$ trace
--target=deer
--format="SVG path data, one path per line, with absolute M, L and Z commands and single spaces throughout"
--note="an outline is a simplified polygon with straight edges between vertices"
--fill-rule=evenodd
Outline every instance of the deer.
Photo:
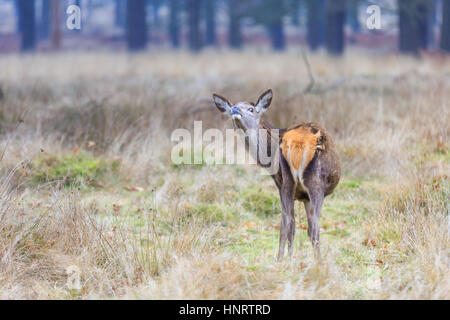
M 270 145 L 275 142 L 276 152 L 269 151 L 270 164 L 276 169 L 269 173 L 278 189 L 281 202 L 281 218 L 279 242 L 277 261 L 282 262 L 285 248 L 288 241 L 288 256 L 292 258 L 295 233 L 295 219 L 294 204 L 296 200 L 304 204 L 308 223 L 308 236 L 312 243 L 315 258 L 320 260 L 319 232 L 320 234 L 319 219 L 325 197 L 333 193 L 339 182 L 341 174 L 341 162 L 333 139 L 326 129 L 314 122 L 302 122 L 288 128 L 277 128 L 269 122 L 261 118 L 271 105 L 273 97 L 273 91 L 269 89 L 258 98 L 257 103 L 247 102 L 240 102 L 233 104 L 226 98 L 217 94 L 213 94 L 213 100 L 215 105 L 220 112 L 231 118 L 235 129 L 240 129 L 244 134 L 245 146 L 258 165 L 267 169 L 267 163 L 261 163 L 260 157 L 254 152 L 263 144 Z M 257 144 L 256 148 L 250 148 L 249 140 Z M 274 150 L 269 147 L 265 150 Z

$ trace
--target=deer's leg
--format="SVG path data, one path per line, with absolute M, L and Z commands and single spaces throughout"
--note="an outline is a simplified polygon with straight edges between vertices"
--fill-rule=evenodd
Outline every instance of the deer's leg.
M 320 190 L 311 190 L 309 194 L 310 200 L 309 202 L 305 202 L 305 209 L 307 214 L 308 224 L 308 235 L 312 243 L 314 249 L 315 257 L 320 260 L 320 256 L 319 233 L 320 233 L 319 220 L 321 210 L 324 198 L 324 193 Z
M 280 195 L 282 210 L 282 219 L 280 229 L 280 239 L 278 255 L 278 260 L 279 262 L 283 259 L 285 246 L 286 246 L 286 241 L 288 241 L 288 253 L 290 257 L 293 252 L 293 241 L 295 234 L 295 225 L 294 208 L 293 187 L 284 185 L 280 190 Z

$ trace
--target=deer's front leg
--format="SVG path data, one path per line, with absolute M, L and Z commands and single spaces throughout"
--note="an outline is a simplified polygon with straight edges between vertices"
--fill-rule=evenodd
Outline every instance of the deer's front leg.
M 280 188 L 280 197 L 282 209 L 282 218 L 280 228 L 280 239 L 278 255 L 278 262 L 282 261 L 284 254 L 284 250 L 286 245 L 286 241 L 288 241 L 288 253 L 291 257 L 293 252 L 293 247 L 295 232 L 294 200 L 293 187 L 289 186 L 284 186 Z

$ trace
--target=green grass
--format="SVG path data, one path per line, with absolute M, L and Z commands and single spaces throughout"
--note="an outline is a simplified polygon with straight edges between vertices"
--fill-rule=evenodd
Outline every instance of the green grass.
M 243 198 L 243 207 L 247 210 L 256 214 L 261 217 L 265 217 L 278 214 L 280 211 L 280 202 L 278 194 L 264 188 L 259 187 L 255 186 L 252 186 L 245 189 L 240 193 Z
M 39 158 L 32 164 L 33 168 L 32 170 L 33 180 L 36 184 L 50 182 L 61 181 L 66 187 L 73 186 L 79 186 L 82 184 L 93 184 L 101 182 L 107 175 L 109 173 L 118 174 L 119 161 L 107 160 L 93 157 L 93 156 L 86 153 L 78 153 L 71 155 L 46 155 Z

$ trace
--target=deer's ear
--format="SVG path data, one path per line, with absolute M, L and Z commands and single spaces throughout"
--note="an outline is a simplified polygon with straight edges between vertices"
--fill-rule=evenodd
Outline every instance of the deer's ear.
M 271 104 L 273 96 L 273 93 L 271 89 L 270 89 L 266 91 L 259 97 L 257 104 L 256 102 L 256 104 L 255 108 L 258 113 L 267 111 L 267 110 Z
M 219 95 L 215 94 L 213 94 L 213 99 L 216 106 L 219 110 L 220 112 L 224 113 L 231 114 L 231 103 L 225 98 Z

